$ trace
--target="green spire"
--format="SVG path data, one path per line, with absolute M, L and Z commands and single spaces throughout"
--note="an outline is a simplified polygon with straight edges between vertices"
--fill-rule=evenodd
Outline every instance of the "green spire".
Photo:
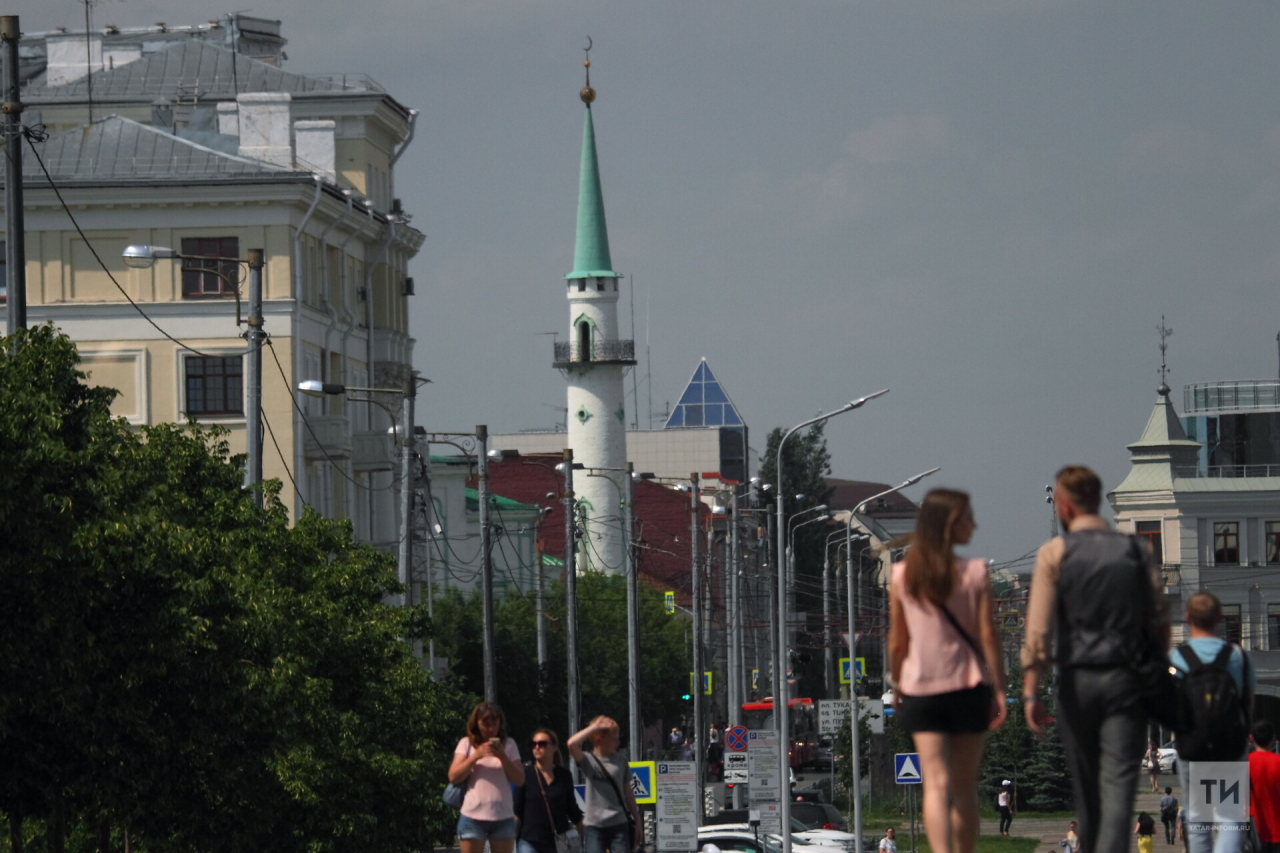
M 596 151 L 592 113 L 588 102 L 585 119 L 582 150 L 576 238 L 573 271 L 565 277 L 571 279 L 595 277 L 620 277 L 612 268 L 603 200 Z

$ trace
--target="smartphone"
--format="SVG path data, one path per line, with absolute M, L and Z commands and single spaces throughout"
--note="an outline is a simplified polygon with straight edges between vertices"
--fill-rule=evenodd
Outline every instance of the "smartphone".
M 489 743 L 496 749 L 501 746 L 501 742 L 500 738 L 494 737 L 495 738 L 490 738 Z

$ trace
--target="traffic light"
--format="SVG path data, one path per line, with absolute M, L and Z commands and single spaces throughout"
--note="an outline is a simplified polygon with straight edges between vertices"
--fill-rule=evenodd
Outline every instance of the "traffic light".
M 682 694 L 682 699 L 685 701 L 690 701 L 692 697 L 690 693 L 684 693 L 686 694 Z

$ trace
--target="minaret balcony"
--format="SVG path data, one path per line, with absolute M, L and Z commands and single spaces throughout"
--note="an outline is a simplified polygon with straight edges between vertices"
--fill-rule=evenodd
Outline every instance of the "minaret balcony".
M 636 364 L 634 340 L 619 340 L 615 341 L 594 341 L 588 347 L 576 342 L 554 342 L 554 366 L 558 370 L 595 364 L 628 366 Z

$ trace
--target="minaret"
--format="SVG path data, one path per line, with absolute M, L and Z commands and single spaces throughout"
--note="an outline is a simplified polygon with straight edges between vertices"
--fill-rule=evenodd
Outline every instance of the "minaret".
M 578 565 L 611 574 L 620 574 L 624 568 L 621 497 L 625 489 L 626 440 L 623 373 L 634 364 L 634 341 L 619 339 L 618 307 L 618 274 L 612 268 L 595 142 L 591 105 L 596 95 L 589 82 L 589 57 L 584 61 L 587 77 L 579 98 L 586 104 L 573 271 L 566 275 L 570 325 L 569 340 L 555 344 L 555 367 L 563 372 L 567 381 L 567 441 L 576 461 L 586 469 L 575 476 L 574 486 L 586 532 L 580 540 Z

